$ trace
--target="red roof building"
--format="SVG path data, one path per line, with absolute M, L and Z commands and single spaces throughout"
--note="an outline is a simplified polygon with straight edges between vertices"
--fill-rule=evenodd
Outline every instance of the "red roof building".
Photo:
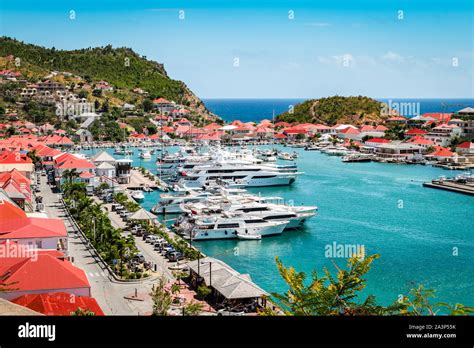
M 384 144 L 387 144 L 391 142 L 392 141 L 382 138 L 374 138 L 370 139 L 369 138 L 366 142 L 365 140 L 365 145 L 371 147 L 378 147 Z
M 65 292 L 79 296 L 90 296 L 90 284 L 84 271 L 76 267 L 69 261 L 60 259 L 47 254 L 39 254 L 36 258 L 30 257 L 9 257 L 3 258 L 0 267 L 1 283 L 4 284 L 7 290 L 0 292 L 0 297 L 10 300 L 24 295 L 57 292 Z M 9 287 L 8 284 L 15 284 Z
M 291 125 L 290 123 L 282 121 L 278 122 L 276 122 L 275 125 L 275 127 L 290 127 Z
M 274 138 L 279 139 L 287 139 L 287 136 L 285 134 L 281 133 L 277 134 L 274 136 Z
M 464 142 L 456 146 L 456 152 L 463 154 L 474 154 L 474 143 L 470 142 Z
M 32 160 L 25 154 L 17 151 L 12 151 L 4 150 L 0 155 L 0 172 L 9 172 L 14 169 L 15 169 L 28 178 L 30 178 L 33 171 L 34 167 Z
M 74 142 L 66 136 L 64 136 L 56 134 L 50 134 L 52 135 L 45 136 L 40 138 L 39 141 L 40 141 L 44 144 L 50 146 L 62 146 L 69 147 L 74 145 Z
M 448 149 L 443 147 L 436 147 L 436 150 L 432 153 L 429 154 L 429 156 L 431 156 L 439 158 L 439 159 L 448 158 L 454 157 L 456 154 Z
M 406 131 L 405 134 L 405 135 L 409 137 L 419 135 L 423 135 L 427 134 L 427 132 L 421 129 L 417 128 L 413 128 L 411 129 Z
M 69 293 L 63 292 L 57 292 L 54 293 L 30 294 L 21 296 L 12 300 L 12 302 L 28 308 L 45 315 L 64 316 L 70 316 L 72 312 L 74 312 L 79 309 L 86 310 L 92 312 L 97 316 L 103 316 L 104 314 L 97 302 L 94 298 L 85 296 L 74 296 Z

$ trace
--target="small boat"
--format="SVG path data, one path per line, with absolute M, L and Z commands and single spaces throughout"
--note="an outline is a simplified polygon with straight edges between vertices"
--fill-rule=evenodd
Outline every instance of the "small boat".
M 140 158 L 145 159 L 151 159 L 152 156 L 151 155 L 149 151 L 142 151 L 139 156 Z
M 303 149 L 306 151 L 313 151 L 320 150 L 320 147 L 319 147 L 315 145 L 310 145 L 312 146 L 307 146 Z
M 286 152 L 283 152 L 279 154 L 278 157 L 281 160 L 285 160 L 292 161 L 294 160 L 294 156 Z
M 135 190 L 137 191 L 133 191 L 131 195 L 134 200 L 139 201 L 143 201 L 145 197 L 142 191 L 140 190 Z
M 245 240 L 261 240 L 262 236 L 261 235 L 245 234 L 237 234 L 238 239 Z

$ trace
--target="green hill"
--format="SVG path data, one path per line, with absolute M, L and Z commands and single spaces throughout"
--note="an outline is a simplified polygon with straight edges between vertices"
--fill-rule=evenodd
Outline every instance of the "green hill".
M 347 123 L 359 125 L 369 123 L 382 121 L 389 116 L 381 114 L 383 103 L 368 97 L 362 96 L 353 96 L 347 97 L 337 96 L 327 97 L 328 98 L 311 99 L 295 106 L 293 112 L 289 111 L 281 114 L 277 116 L 277 120 L 280 121 L 306 123 L 321 123 L 329 125 L 333 125 L 339 123 Z
M 40 73 L 46 71 L 66 71 L 81 76 L 87 80 L 105 80 L 116 88 L 130 90 L 137 87 L 141 88 L 149 93 L 151 98 L 162 97 L 189 106 L 202 113 L 209 113 L 199 99 L 189 89 L 183 82 L 169 78 L 162 64 L 147 59 L 128 48 L 114 48 L 110 46 L 72 50 L 58 50 L 54 48 L 48 48 L 26 43 L 7 37 L 0 37 L 0 56 L 12 55 L 21 59 L 21 65 L 28 64 L 30 73 L 27 77 L 36 78 L 30 71 L 36 71 Z

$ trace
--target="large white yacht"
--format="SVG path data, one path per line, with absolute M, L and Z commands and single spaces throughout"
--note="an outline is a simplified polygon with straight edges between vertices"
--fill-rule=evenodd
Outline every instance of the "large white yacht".
M 190 171 L 182 171 L 179 173 L 182 177 L 180 183 L 189 187 L 202 187 L 209 181 L 218 180 L 229 180 L 238 182 L 245 186 L 253 187 L 268 186 L 278 186 L 291 185 L 299 174 L 295 165 L 283 166 L 274 165 L 234 164 L 218 162 L 214 164 L 204 165 L 197 165 Z
M 316 215 L 317 207 L 313 206 L 289 206 L 263 202 L 258 202 L 254 197 L 242 198 L 238 196 L 234 197 L 227 197 L 224 199 L 213 197 L 203 202 L 195 203 L 190 202 L 181 204 L 182 211 L 197 215 L 206 214 L 219 214 L 223 212 L 234 212 L 242 214 L 245 216 L 249 215 L 259 217 L 267 221 L 289 221 L 284 229 L 295 229 L 301 227 L 306 220 Z
M 251 239 L 258 236 L 262 237 L 281 234 L 288 222 L 289 221 L 267 221 L 259 217 L 235 214 L 224 213 L 220 215 L 202 216 L 191 216 L 187 218 L 180 219 L 175 226 L 176 231 L 181 234 L 186 238 L 190 238 L 194 240 L 233 239 L 245 239 L 247 235 Z
M 203 191 L 202 189 L 198 190 L 180 188 L 173 193 L 160 194 L 160 202 L 159 202 L 151 208 L 151 212 L 158 214 L 180 214 L 184 212 L 182 204 L 190 204 L 207 201 L 211 198 L 215 199 L 237 195 L 244 194 L 246 191 L 242 189 L 234 188 L 211 187 Z

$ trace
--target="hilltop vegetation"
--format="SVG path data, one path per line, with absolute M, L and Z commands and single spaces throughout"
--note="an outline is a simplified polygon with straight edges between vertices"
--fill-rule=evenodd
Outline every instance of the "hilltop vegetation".
M 383 103 L 368 97 L 362 96 L 351 96 L 349 97 L 335 96 L 324 98 L 307 100 L 302 103 L 295 106 L 293 111 L 286 112 L 277 116 L 278 121 L 306 123 L 321 123 L 329 125 L 333 125 L 339 123 L 348 123 L 356 125 L 383 121 L 387 116 L 381 113 Z
M 150 98 L 162 97 L 190 107 L 199 112 L 209 114 L 202 103 L 188 88 L 183 82 L 169 78 L 162 64 L 149 60 L 145 56 L 141 56 L 129 48 L 114 48 L 110 45 L 103 47 L 89 48 L 74 50 L 58 50 L 54 48 L 47 48 L 22 42 L 8 37 L 0 37 L 0 56 L 4 57 L 10 55 L 20 59 L 20 66 L 11 66 L 22 73 L 24 77 L 33 80 L 43 77 L 50 71 L 66 71 L 81 76 L 88 82 L 104 80 L 117 89 L 131 90 L 135 88 L 140 88 L 148 92 Z

